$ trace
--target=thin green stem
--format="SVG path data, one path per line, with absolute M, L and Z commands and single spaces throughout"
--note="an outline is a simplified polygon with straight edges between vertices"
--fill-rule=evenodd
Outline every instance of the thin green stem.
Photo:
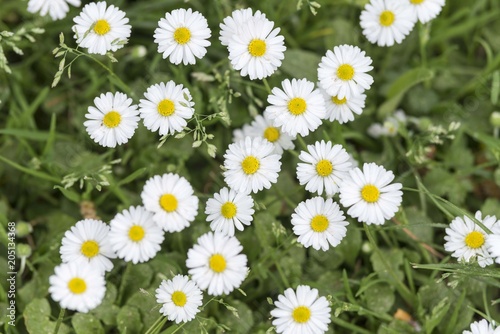
M 268 93 L 271 94 L 271 89 L 269 84 L 266 78 L 265 79 L 264 77 L 263 82 Z
M 299 135 L 296 137 L 298 141 L 304 150 L 307 150 L 307 145 L 304 140 L 302 136 Z
M 64 317 L 65 311 L 65 309 L 63 308 L 61 308 L 56 324 L 53 334 L 57 334 L 62 323 Z
M 360 327 L 352 323 L 346 321 L 340 318 L 333 316 L 331 319 L 332 323 L 344 328 L 348 329 L 354 333 L 366 334 L 370 334 L 373 333 Z
M 128 262 L 124 271 L 120 286 L 117 300 L 117 304 L 120 305 L 123 297 L 125 287 L 127 283 L 128 277 L 130 274 L 131 268 L 132 266 L 130 262 Z
M 161 315 L 145 333 L 146 334 L 155 334 L 159 333 L 162 328 L 166 322 L 168 318 L 162 315 Z

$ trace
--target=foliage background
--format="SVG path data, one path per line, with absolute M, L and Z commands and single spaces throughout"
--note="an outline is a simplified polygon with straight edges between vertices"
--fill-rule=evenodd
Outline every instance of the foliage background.
M 200 199 L 199 215 L 191 227 L 179 233 L 168 234 L 158 257 L 144 264 L 127 267 L 119 260 L 107 278 L 107 295 L 102 305 L 88 314 L 67 313 L 59 333 L 144 333 L 160 315 L 153 295 L 161 280 L 185 271 L 186 252 L 201 234 L 209 230 L 204 213 L 204 201 L 224 185 L 220 167 L 234 128 L 239 128 L 265 109 L 268 92 L 261 81 L 250 81 L 229 68 L 226 49 L 218 42 L 218 24 L 235 9 L 249 7 L 263 11 L 280 28 L 288 48 L 282 68 L 268 80 L 271 87 L 278 86 L 284 78 L 306 78 L 316 82 L 316 66 L 326 50 L 345 43 L 360 46 L 373 60 L 375 83 L 369 92 L 364 114 L 347 125 L 326 122 L 314 133 L 303 140 L 308 144 L 325 138 L 344 145 L 359 162 L 376 162 L 395 172 L 397 181 L 406 187 L 402 209 L 394 219 L 379 228 L 365 228 L 351 218 L 347 236 L 338 247 L 322 253 L 296 245 L 289 219 L 297 203 L 311 196 L 298 183 L 295 176 L 297 153 L 285 152 L 278 184 L 254 197 L 258 205 L 252 226 L 237 235 L 248 257 L 251 271 L 241 288 L 246 294 L 235 291 L 221 302 L 211 301 L 198 318 L 180 329 L 187 333 L 202 332 L 264 333 L 271 327 L 269 298 L 274 299 L 287 288 L 307 283 L 332 300 L 332 322 L 329 333 L 418 333 L 459 333 L 480 316 L 500 320 L 497 304 L 500 272 L 497 264 L 484 270 L 475 265 L 456 264 L 443 250 L 444 229 L 455 215 L 483 210 L 483 215 L 500 215 L 499 131 L 490 122 L 490 114 L 497 109 L 500 89 L 500 2 L 493 0 L 449 0 L 440 16 L 429 25 L 416 27 L 403 44 L 386 49 L 369 44 L 360 32 L 359 15 L 367 0 L 320 0 L 316 15 L 312 15 L 307 0 L 299 11 L 293 1 L 159 1 L 112 1 L 129 16 L 133 34 L 127 46 L 115 53 L 117 64 L 104 57 L 95 57 L 115 74 L 111 74 L 90 57 L 81 56 L 72 64 L 70 80 L 65 72 L 56 88 L 50 87 L 59 64 L 51 51 L 59 45 L 59 34 L 63 32 L 67 46 L 76 47 L 71 31 L 72 19 L 81 10 L 72 8 L 66 19 L 54 22 L 26 12 L 27 1 L 2 0 L 0 7 L 0 31 L 43 28 L 44 34 L 32 33 L 36 43 L 23 36 L 14 44 L 25 53 L 19 56 L 5 36 L 0 42 L 12 73 L 0 69 L 0 219 L 4 227 L 12 220 L 27 231 L 18 235 L 17 244 L 29 245 L 17 282 L 17 321 L 15 329 L 6 325 L 7 282 L 3 279 L 0 294 L 1 329 L 8 333 L 52 333 L 60 307 L 48 297 L 48 278 L 60 260 L 58 251 L 63 233 L 84 216 L 97 216 L 108 222 L 119 211 L 141 203 L 140 192 L 147 177 L 167 172 L 179 173 L 191 182 Z M 159 137 L 140 125 L 134 137 L 124 146 L 106 150 L 91 141 L 83 125 L 85 112 L 96 96 L 107 91 L 124 90 L 136 103 L 151 84 L 169 80 L 187 85 L 193 96 L 199 123 L 192 121 L 189 126 L 215 137 L 193 149 L 193 132 L 181 139 L 167 138 L 159 149 Z M 207 18 L 213 34 L 207 56 L 194 66 L 175 66 L 162 59 L 153 42 L 153 32 L 164 13 L 180 7 L 197 9 Z M 400 128 L 397 137 L 373 139 L 365 133 L 369 125 L 391 115 L 398 106 L 420 122 Z M 207 142 L 218 147 L 215 160 L 207 152 Z M 453 120 L 463 125 L 451 134 L 447 130 Z M 168 323 L 163 333 L 173 333 L 178 326 Z M 2 228 L 0 238 L 3 253 L 7 238 Z M 398 309 L 404 310 L 411 318 L 395 316 Z M 305 148 L 296 140 L 296 151 Z M 438 134 L 439 124 L 447 131 Z M 66 65 L 75 57 L 67 55 Z M 4 256 L 0 263 L 7 268 Z

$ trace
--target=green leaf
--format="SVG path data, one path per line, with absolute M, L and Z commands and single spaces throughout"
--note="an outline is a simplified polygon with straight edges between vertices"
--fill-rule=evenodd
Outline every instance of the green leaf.
M 117 185 L 120 186 L 127 184 L 142 176 L 147 169 L 146 167 L 142 167 L 144 168 L 140 168 L 120 181 L 119 181 Z
M 49 303 L 46 299 L 37 299 L 32 300 L 26 307 L 23 312 L 24 319 L 26 328 L 29 334 L 53 334 L 55 327 L 56 323 L 49 320 L 50 315 L 51 311 Z M 62 323 L 59 329 L 58 334 L 66 334 L 70 332 L 69 327 Z
M 76 333 L 77 334 L 104 334 L 104 330 L 99 320 L 94 316 L 90 314 L 76 313 L 72 318 L 71 322 Z
M 133 334 L 140 334 L 143 327 L 139 311 L 136 307 L 127 305 L 122 307 L 117 316 L 117 323 L 120 333 Z
M 381 253 L 384 259 L 381 259 L 378 253 L 373 253 L 370 259 L 372 263 L 374 271 L 378 273 L 379 277 L 388 281 L 393 283 L 394 279 L 388 272 L 384 263 L 384 262 L 388 263 L 399 280 L 403 280 L 404 276 L 403 271 L 399 269 L 403 262 L 403 254 L 401 250 L 397 249 L 386 250 L 380 249 L 380 253 Z
M 381 313 L 385 313 L 389 311 L 392 307 L 395 301 L 395 295 L 393 290 L 389 284 L 383 283 L 377 283 L 365 291 L 364 296 L 367 308 L 373 311 Z
M 76 203 L 80 203 L 81 199 L 79 194 L 73 190 L 69 189 L 65 189 L 65 188 L 58 185 L 57 185 L 53 188 L 60 190 L 63 195 L 68 199 Z
M 289 49 L 285 51 L 284 59 L 282 63 L 281 70 L 290 75 L 294 78 L 300 79 L 305 78 L 310 81 L 315 82 L 317 81 L 317 70 L 321 57 L 315 53 L 298 49 Z

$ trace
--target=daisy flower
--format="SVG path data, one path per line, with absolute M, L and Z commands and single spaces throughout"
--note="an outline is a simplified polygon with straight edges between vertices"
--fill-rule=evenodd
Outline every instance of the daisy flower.
M 125 13 L 113 5 L 107 6 L 106 1 L 96 2 L 92 2 L 84 6 L 80 15 L 72 19 L 75 23 L 72 29 L 75 33 L 75 38 L 78 45 L 83 48 L 87 48 L 89 53 L 94 54 L 99 54 L 103 55 L 110 51 L 114 52 L 123 47 L 126 43 L 131 33 L 131 26 L 127 24 L 130 20 L 125 17 Z
M 55 273 L 49 277 L 49 281 L 50 285 L 48 290 L 53 300 L 60 303 L 60 307 L 79 312 L 85 313 L 95 308 L 102 302 L 106 290 L 104 277 L 100 271 L 92 265 L 71 262 L 61 264 L 55 267 Z
M 269 116 L 270 115 L 266 112 L 262 115 L 257 115 L 252 123 L 248 126 L 243 126 L 243 132 L 246 136 L 255 137 L 260 137 L 265 139 L 273 144 L 275 148 L 274 152 L 278 154 L 282 154 L 284 150 L 289 150 L 294 149 L 295 145 L 294 145 L 293 141 L 295 137 L 283 132 L 279 127 L 274 126 L 274 123 Z
M 321 124 L 326 114 L 325 104 L 322 96 L 318 89 L 315 88 L 313 83 L 304 79 L 292 79 L 292 81 L 285 79 L 282 83 L 283 90 L 276 87 L 272 89 L 272 94 L 269 95 L 267 100 L 271 105 L 266 108 L 266 112 L 269 118 L 273 120 L 275 126 L 281 127 L 281 130 L 291 136 L 295 136 L 299 134 L 306 137 L 310 131 L 315 131 Z
M 159 312 L 161 313 L 171 321 L 175 321 L 178 325 L 181 322 L 187 322 L 195 318 L 195 315 L 199 312 L 202 305 L 202 301 L 203 297 L 202 292 L 193 281 L 189 280 L 188 276 L 176 275 L 169 281 L 162 280 L 160 287 L 156 291 L 157 303 L 163 304 Z
M 312 246 L 316 250 L 321 249 L 326 252 L 330 246 L 336 247 L 346 235 L 348 222 L 346 221 L 342 211 L 337 203 L 330 198 L 326 200 L 321 197 L 315 197 L 304 202 L 299 203 L 292 217 L 291 222 L 293 226 L 293 231 L 298 237 L 298 241 L 307 248 Z
M 249 19 L 238 26 L 237 33 L 228 41 L 229 59 L 234 69 L 240 71 L 241 76 L 249 76 L 250 80 L 266 78 L 275 72 L 281 65 L 286 48 L 284 45 L 284 37 L 279 35 L 280 28 L 273 29 L 275 23 L 271 21 L 263 17 Z
M 441 11 L 445 4 L 445 0 L 409 0 L 410 4 L 410 8 L 412 9 L 412 13 L 415 21 L 419 21 L 422 23 L 426 23 L 435 18 L 439 15 Z
M 194 194 L 194 190 L 188 181 L 183 177 L 176 174 L 168 173 L 169 174 L 157 175 L 146 181 L 141 196 L 145 208 L 154 214 L 153 219 L 155 223 L 167 232 L 178 232 L 189 226 L 196 216 L 198 211 L 198 199 Z
M 322 58 L 318 68 L 318 73 L 319 85 L 331 96 L 336 96 L 340 101 L 345 97 L 348 101 L 353 96 L 361 94 L 360 88 L 368 90 L 373 82 L 373 77 L 366 73 L 374 68 L 370 65 L 372 61 L 371 57 L 365 56 L 365 52 L 356 46 L 347 45 L 335 46 L 333 52 L 329 49 Z
M 116 257 L 108 238 L 109 228 L 107 224 L 99 220 L 89 219 L 85 219 L 77 222 L 70 230 L 65 232 L 60 249 L 61 258 L 64 263 L 76 263 L 80 265 L 89 264 L 102 272 L 109 271 L 113 268 L 113 263 L 108 259 Z
M 467 216 L 454 218 L 449 227 L 445 229 L 446 233 L 444 247 L 447 252 L 452 252 L 451 256 L 468 263 L 473 258 L 477 258 L 478 264 L 482 267 L 493 264 L 493 257 L 489 252 L 486 245 L 487 233 L 483 229 Z M 474 218 L 481 222 L 484 226 L 491 231 L 496 222 L 496 216 L 487 216 L 482 220 L 482 213 L 477 211 Z
M 131 262 L 135 264 L 147 261 L 155 256 L 160 249 L 164 238 L 163 230 L 153 221 L 153 213 L 146 211 L 143 206 L 131 207 L 124 210 L 116 215 L 110 222 L 110 231 L 108 237 L 113 250 L 119 258 L 123 259 L 127 262 Z
M 359 168 L 355 168 L 349 171 L 349 176 L 344 179 L 340 186 L 340 201 L 343 206 L 350 207 L 347 214 L 361 222 L 372 224 L 380 225 L 384 224 L 385 220 L 391 219 L 397 211 L 402 201 L 401 183 L 397 183 L 391 184 L 394 178 L 392 171 L 387 171 L 384 167 L 376 165 L 375 163 L 365 163 L 362 170 Z
M 229 237 L 217 232 L 214 233 L 210 232 L 199 237 L 196 244 L 188 251 L 186 265 L 192 278 L 202 290 L 208 289 L 208 294 L 215 296 L 231 293 L 234 289 L 239 287 L 247 275 L 247 258 L 245 254 L 240 254 L 243 248 L 238 240 L 234 237 Z
M 234 190 L 223 187 L 219 193 L 215 193 L 213 198 L 207 200 L 205 212 L 207 215 L 207 221 L 210 222 L 210 228 L 215 232 L 219 232 L 225 235 L 234 236 L 235 232 L 235 228 L 242 232 L 246 224 L 248 227 L 253 219 L 254 208 L 253 210 L 254 202 L 251 196 L 244 194 L 235 192 Z
M 328 95 L 325 90 L 320 87 L 319 88 L 325 102 L 326 112 L 325 119 L 332 121 L 337 120 L 341 124 L 349 122 L 354 120 L 354 114 L 361 115 L 365 106 L 366 95 L 363 92 L 363 88 L 358 88 L 359 92 L 354 94 L 348 99 L 345 97 L 340 99 L 336 96 Z
M 399 0 L 371 0 L 365 7 L 360 16 L 360 24 L 363 29 L 363 34 L 370 42 L 379 46 L 392 46 L 395 42 L 399 44 L 404 40 L 414 27 L 415 21 L 410 7 L 407 2 Z
M 187 9 L 177 9 L 165 14 L 165 18 L 160 19 L 158 26 L 154 32 L 154 42 L 158 44 L 158 52 L 163 54 L 164 60 L 168 57 L 170 62 L 176 65 L 182 63 L 185 65 L 196 63 L 196 58 L 200 59 L 204 57 L 207 52 L 206 48 L 212 44 L 208 40 L 211 36 L 211 32 L 208 26 L 208 23 L 205 17 L 197 11 L 193 12 L 191 8 Z
M 470 326 L 470 332 L 469 330 L 465 330 L 461 333 L 463 334 L 500 334 L 500 326 L 495 329 L 494 329 L 491 323 L 484 319 L 480 320 L 482 321 L 477 321 L 472 323 Z
M 193 116 L 194 112 L 192 98 L 188 89 L 184 88 L 182 84 L 176 85 L 172 80 L 165 83 L 156 84 L 149 87 L 144 95 L 145 99 L 141 99 L 139 105 L 140 117 L 144 119 L 144 124 L 147 129 L 154 132 L 159 130 L 160 135 L 172 134 L 182 130 L 187 124 L 187 120 Z
M 114 94 L 110 92 L 97 96 L 94 100 L 95 107 L 91 105 L 88 109 L 88 113 L 84 116 L 89 120 L 83 122 L 87 132 L 94 141 L 102 146 L 115 148 L 117 144 L 119 145 L 125 143 L 133 136 L 138 125 L 139 118 L 136 104 L 132 106 L 132 99 L 125 94 L 118 92 Z
M 29 0 L 27 10 L 31 13 L 35 13 L 40 12 L 39 14 L 42 16 L 49 14 L 53 21 L 65 18 L 69 10 L 68 3 L 78 8 L 81 4 L 81 0 Z
M 272 183 L 277 183 L 278 174 L 281 168 L 280 155 L 274 153 L 274 145 L 263 138 L 258 137 L 254 138 L 247 137 L 236 143 L 230 144 L 224 155 L 224 171 L 223 173 L 225 181 L 231 189 L 246 194 L 252 192 L 256 193 L 264 188 L 269 189 Z
M 330 316 L 331 309 L 327 300 L 324 296 L 319 297 L 318 290 L 305 285 L 299 285 L 295 291 L 289 287 L 283 294 L 278 296 L 278 300 L 273 303 L 277 307 L 271 311 L 271 315 L 275 318 L 272 323 L 276 328 L 277 333 L 291 334 L 310 333 L 320 334 L 328 331 L 328 325 L 331 321 Z
M 304 163 L 298 163 L 297 168 L 297 175 L 300 185 L 306 185 L 305 190 L 312 192 L 316 192 L 321 195 L 324 189 L 327 196 L 331 196 L 338 192 L 338 186 L 347 175 L 348 171 L 352 168 L 349 155 L 343 147 L 339 144 L 333 145 L 330 141 L 326 142 L 322 140 L 321 142 L 315 142 L 315 144 L 306 146 L 309 152 L 301 151 L 299 158 Z
M 220 35 L 219 40 L 223 46 L 228 46 L 229 43 L 232 37 L 238 32 L 238 28 L 248 20 L 251 19 L 266 19 L 266 15 L 257 10 L 254 15 L 251 8 L 244 9 L 234 10 L 230 16 L 224 18 L 223 23 L 220 23 Z

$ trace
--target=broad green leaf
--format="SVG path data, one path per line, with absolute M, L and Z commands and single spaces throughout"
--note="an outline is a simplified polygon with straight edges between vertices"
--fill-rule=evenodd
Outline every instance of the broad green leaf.
M 31 301 L 26 307 L 23 312 L 23 315 L 26 328 L 29 334 L 53 334 L 55 327 L 56 323 L 50 320 L 51 311 L 49 303 L 46 299 L 40 299 L 36 298 Z M 70 332 L 68 327 L 63 322 L 59 329 L 58 334 L 66 334 Z
M 117 316 L 117 323 L 118 329 L 120 333 L 133 334 L 138 334 L 143 333 L 143 327 L 140 315 L 138 308 L 128 305 L 124 305 L 120 310 Z
M 76 313 L 72 318 L 71 322 L 76 333 L 77 334 L 104 334 L 104 329 L 101 324 L 99 320 L 94 316 L 90 314 Z
M 385 313 L 389 311 L 392 307 L 395 301 L 395 297 L 394 290 L 391 286 L 386 283 L 378 283 L 373 285 L 368 289 L 364 293 L 363 297 L 366 303 L 367 308 L 373 311 L 381 313 Z
M 298 49 L 289 49 L 285 51 L 284 59 L 282 63 L 281 70 L 288 74 L 294 78 L 300 79 L 304 78 L 310 81 L 315 82 L 317 81 L 317 70 L 321 57 L 315 53 Z

